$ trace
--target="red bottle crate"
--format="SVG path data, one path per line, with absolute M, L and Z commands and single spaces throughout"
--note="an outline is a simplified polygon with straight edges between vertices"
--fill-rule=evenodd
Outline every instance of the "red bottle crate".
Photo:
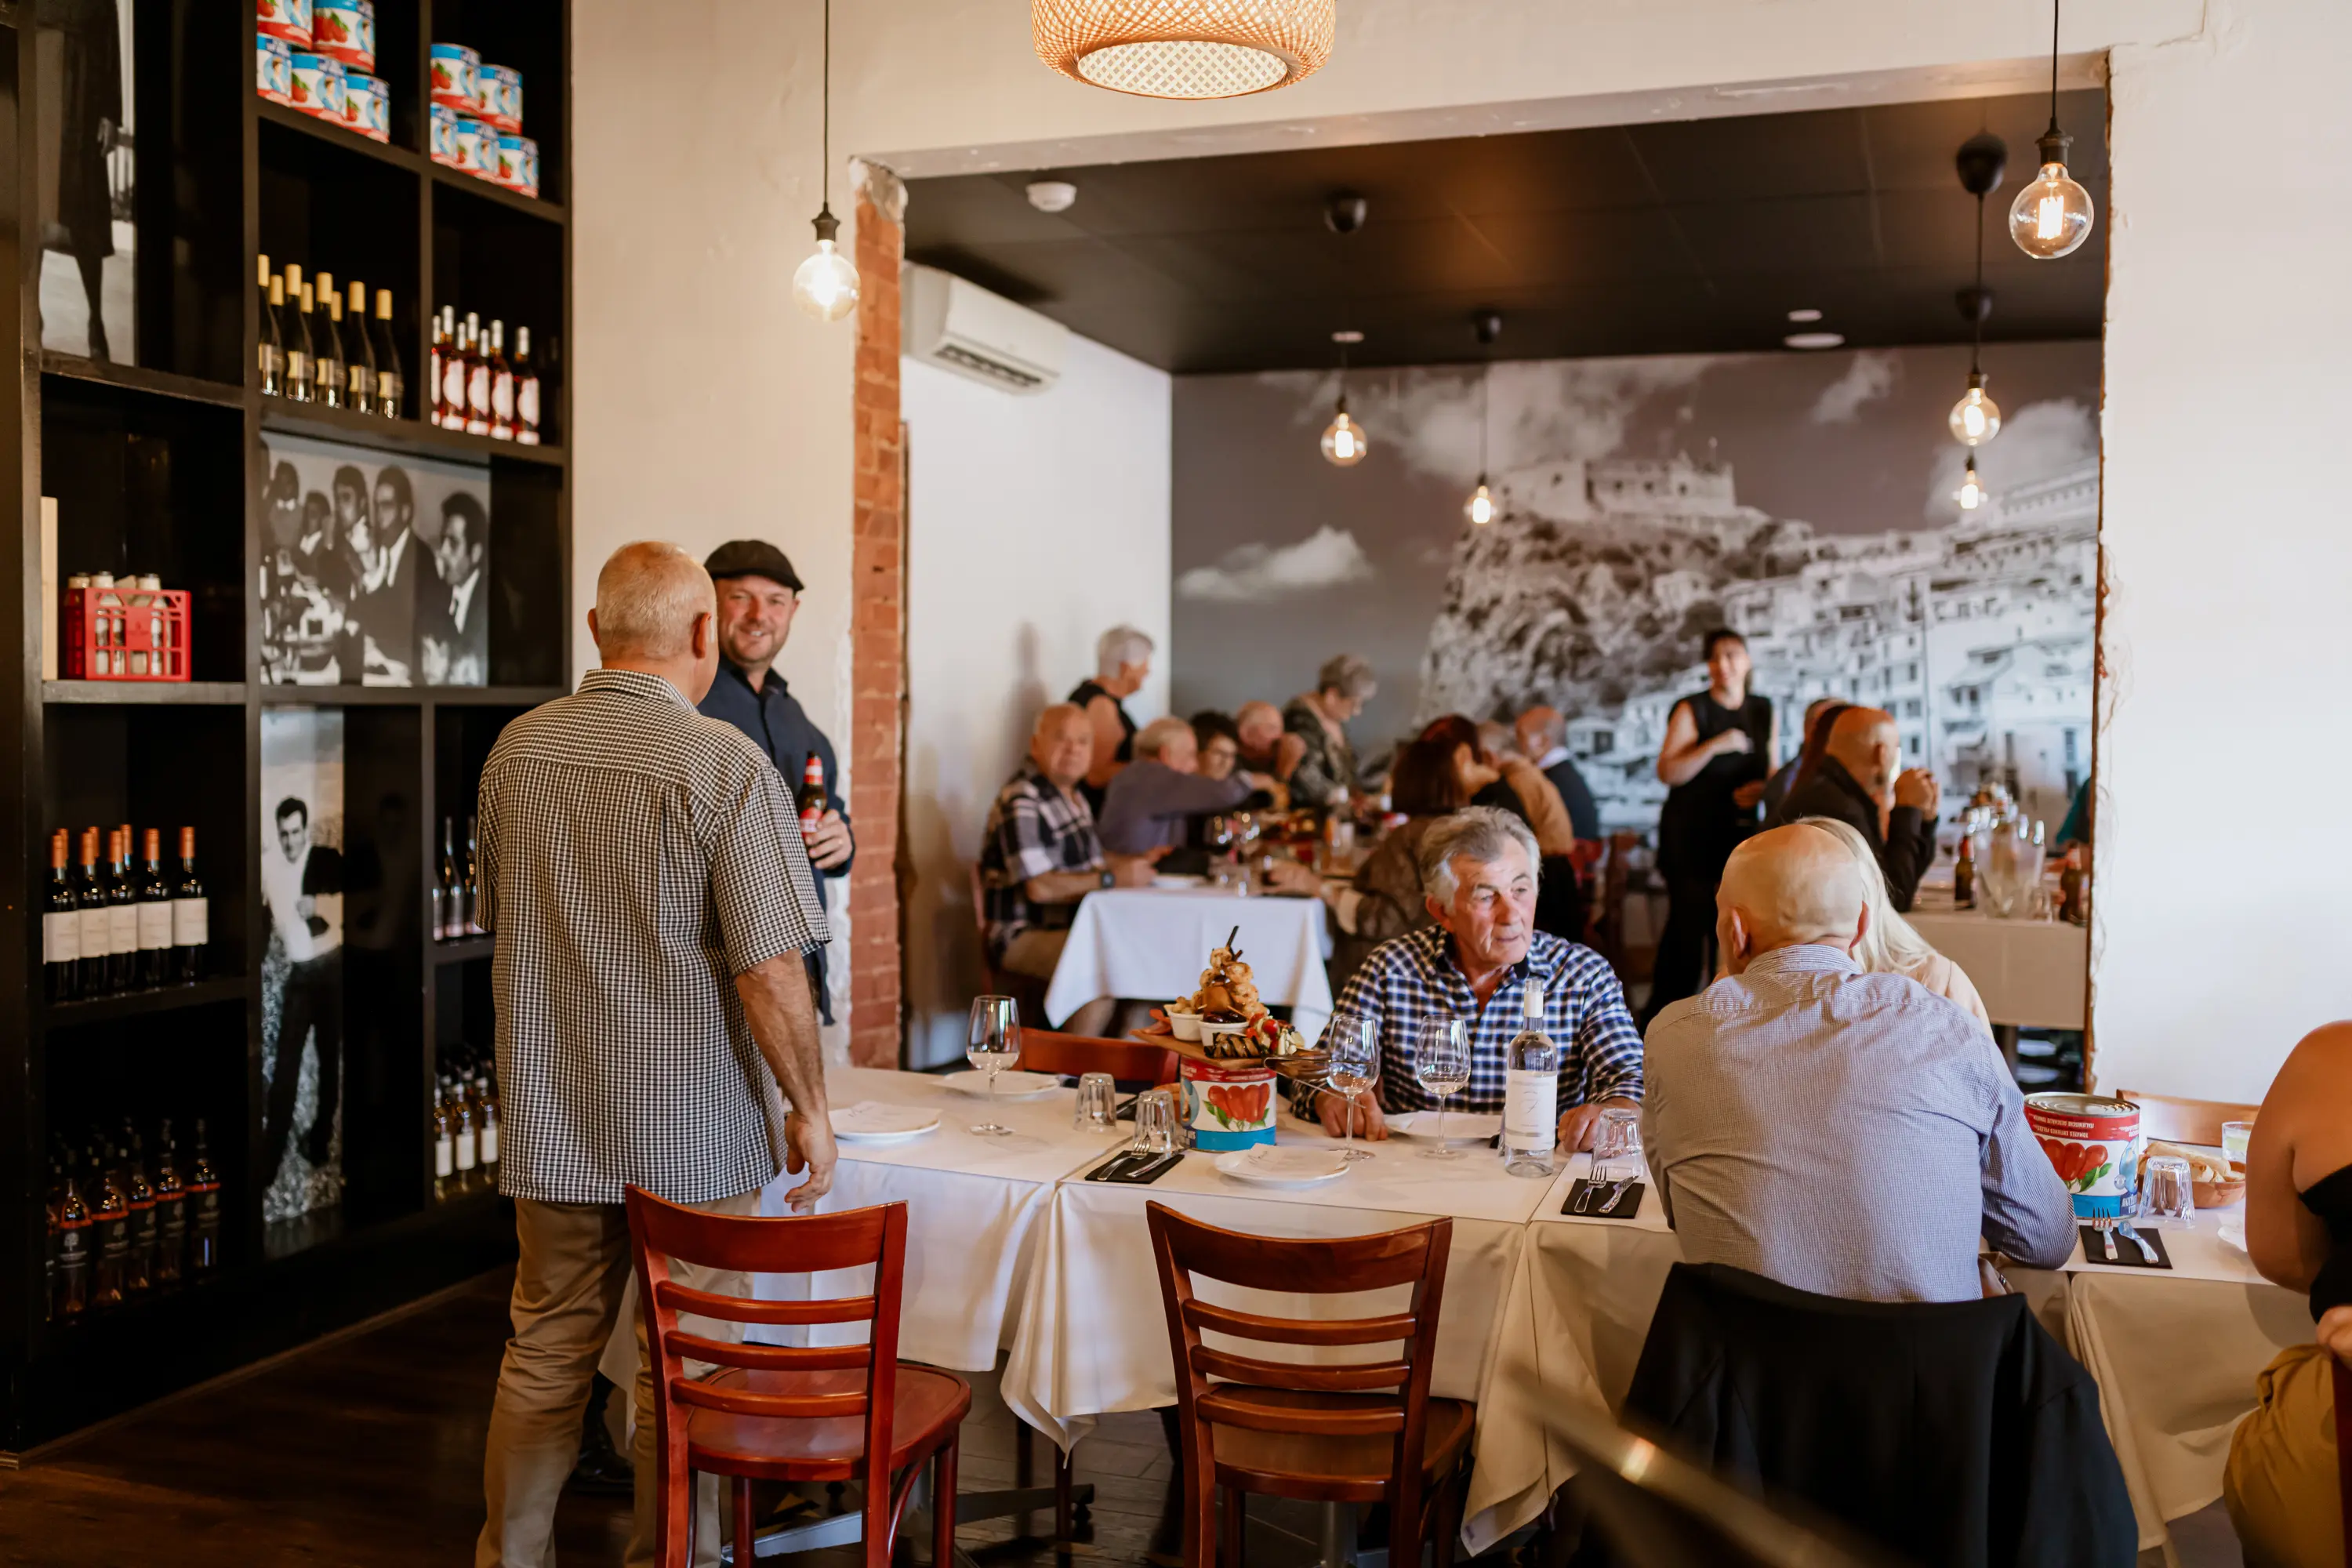
M 63 591 L 60 630 L 61 676 L 72 679 L 190 681 L 189 595 L 185 590 L 151 589 L 119 584 L 106 587 L 68 588 Z

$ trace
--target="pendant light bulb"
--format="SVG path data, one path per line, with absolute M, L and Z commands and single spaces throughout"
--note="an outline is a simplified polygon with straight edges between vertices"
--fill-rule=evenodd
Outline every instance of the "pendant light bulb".
M 1496 510 L 1486 477 L 1482 473 L 1475 490 L 1465 505 L 1465 513 L 1473 525 L 1483 526 L 1491 522 Z
M 2001 424 L 2001 411 L 1985 392 L 1988 376 L 1979 370 L 1969 374 L 1968 390 L 1951 410 L 1948 422 L 1953 436 L 1963 446 L 1974 447 L 1990 441 L 1999 433 Z
M 1335 466 L 1350 467 L 1360 461 L 1368 450 L 1368 445 L 1360 426 L 1354 422 L 1348 411 L 1347 401 L 1343 394 L 1338 400 L 1335 416 L 1321 437 L 1320 448 L 1325 458 Z
M 1984 506 L 1990 499 L 1990 495 L 1979 479 L 1971 451 L 1967 459 L 1962 482 L 1954 494 L 1954 499 L 1963 511 L 1973 511 Z
M 803 312 L 821 321 L 836 321 L 848 314 L 858 302 L 860 279 L 855 265 L 837 247 L 836 239 L 839 225 L 827 207 L 814 220 L 818 247 L 798 268 L 792 281 L 793 300 Z
M 2057 133 L 2053 128 L 2038 144 L 2043 160 L 2037 177 L 2021 190 L 2011 208 L 2010 227 L 2013 240 L 2024 253 L 2038 259 L 2053 259 L 2071 254 L 2088 238 L 2095 222 L 2094 202 L 2085 188 L 2069 176 L 2063 158 L 2072 138 Z

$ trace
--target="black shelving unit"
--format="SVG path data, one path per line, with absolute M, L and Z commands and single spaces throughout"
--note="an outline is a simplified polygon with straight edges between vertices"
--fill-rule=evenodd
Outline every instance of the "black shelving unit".
M 22 439 L 0 445 L 0 481 L 20 498 L 20 548 L 1 569 L 0 637 L 21 650 L 20 677 L 0 693 L 21 745 L 17 767 L 0 774 L 0 879 L 30 892 L 47 877 L 48 833 L 89 823 L 193 824 L 212 907 L 210 973 L 197 984 L 54 1005 L 44 1002 L 37 901 L 0 900 L 0 986 L 20 1023 L 0 1044 L 0 1165 L 9 1194 L 0 1237 L 0 1450 L 17 1451 L 458 1280 L 512 1256 L 511 1215 L 489 1194 L 433 1201 L 431 1104 L 438 1053 L 491 1039 L 488 941 L 436 943 L 426 928 L 442 816 L 468 812 L 487 751 L 506 721 L 562 691 L 570 605 L 570 432 L 569 11 L 568 0 L 378 0 L 378 69 L 393 89 L 392 143 L 383 145 L 256 97 L 254 7 L 218 0 L 142 0 L 133 41 L 136 366 L 43 351 L 38 342 L 39 227 L 17 209 L 0 231 L 23 307 L 0 339 L 13 339 L 22 373 L 0 383 L 0 412 Z M 262 443 L 277 433 L 488 467 L 491 497 L 489 681 L 480 688 L 288 687 L 261 682 Z M 292 706 L 343 710 L 346 858 L 377 868 L 362 934 L 347 904 L 343 992 L 343 1205 L 302 1227 L 265 1231 L 257 1175 L 264 1139 L 260 738 L 262 712 Z M 122 1114 L 206 1121 L 223 1186 L 223 1266 L 199 1283 L 63 1322 L 47 1320 L 45 1192 L 48 1137 Z M 260 395 L 254 279 L 258 253 L 393 289 L 409 387 L 397 422 Z M 191 683 L 42 679 L 40 537 L 42 497 L 57 500 L 59 572 L 148 570 L 191 592 Z M 542 198 L 527 198 L 432 163 L 426 155 L 427 47 L 434 39 L 462 41 L 525 72 L 527 128 L 540 145 Z M 441 303 L 534 324 L 545 445 L 524 447 L 430 426 L 429 321 Z M 0 203 L 22 204 L 35 188 L 42 110 L 32 5 L 0 2 L 0 124 L 14 130 L 16 167 Z

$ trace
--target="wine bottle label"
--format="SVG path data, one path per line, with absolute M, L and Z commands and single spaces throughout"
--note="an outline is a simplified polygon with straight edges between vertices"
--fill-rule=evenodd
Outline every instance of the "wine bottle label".
M 436 1140 L 435 1148 L 436 1177 L 446 1178 L 452 1174 L 454 1153 L 452 1141 L 446 1136 Z
M 110 922 L 108 909 L 101 907 L 87 908 L 78 912 L 80 940 L 79 945 L 81 956 L 88 958 L 100 958 L 110 952 Z
M 173 946 L 173 905 L 171 900 L 150 900 L 137 905 L 137 947 L 142 951 L 163 949 Z
M 201 898 L 174 900 L 171 901 L 172 945 L 184 948 L 205 946 L 208 942 L 208 900 Z
M 1558 1079 L 1553 1075 L 1516 1070 L 1507 1072 L 1504 1116 L 1504 1137 L 1507 1146 L 1520 1149 L 1550 1149 L 1556 1142 Z
M 443 399 L 447 407 L 462 415 L 466 405 L 466 376 L 464 362 L 453 358 L 444 360 L 443 381 Z
M 465 396 L 467 408 L 479 412 L 487 412 L 491 405 L 491 378 L 488 366 L 477 363 L 467 376 Z
M 299 350 L 289 350 L 286 353 L 286 367 L 288 377 L 299 381 L 309 380 L 310 374 L 310 355 Z
M 129 1235 L 131 1245 L 142 1247 L 152 1246 L 157 1237 L 158 1226 L 153 1205 L 151 1202 L 144 1205 L 132 1205 L 129 1223 Z
M 379 371 L 375 377 L 376 395 L 387 412 L 395 411 L 402 396 L 401 376 L 396 373 Z
M 219 1204 L 217 1183 L 190 1185 L 187 1191 L 194 1205 L 194 1216 L 195 1225 L 200 1228 L 216 1226 L 218 1218 Z
M 89 1220 L 61 1221 L 58 1246 L 58 1259 L 62 1268 L 78 1268 L 86 1266 L 89 1257 Z
M 176 1240 L 184 1235 L 186 1221 L 182 1194 L 158 1194 L 157 1207 L 159 1235 L 167 1243 Z
M 348 381 L 351 391 L 356 396 L 372 396 L 374 384 L 373 373 L 365 365 L 352 364 L 348 371 Z
M 523 426 L 536 432 L 541 423 L 540 395 L 540 382 L 536 376 L 523 378 L 518 384 L 515 401 L 515 408 L 518 420 Z
M 502 422 L 511 422 L 515 413 L 514 384 L 510 375 L 501 374 L 492 378 L 490 385 L 490 406 L 497 418 Z
M 127 1255 L 129 1243 L 128 1216 L 128 1213 L 98 1218 L 94 1225 L 98 1239 L 97 1250 L 102 1258 L 110 1260 L 120 1259 Z
M 471 1129 L 457 1131 L 454 1141 L 456 1170 L 469 1171 L 477 1167 L 477 1146 L 475 1134 Z
M 79 911 L 62 911 L 45 914 L 43 920 L 44 963 L 61 963 L 78 962 L 81 955 Z
M 138 927 L 139 912 L 137 904 L 110 904 L 108 910 L 109 938 L 108 952 L 114 954 L 134 953 L 138 949 Z
M 497 1163 L 499 1157 L 499 1134 L 495 1124 L 480 1129 L 479 1139 L 481 1163 L 486 1165 Z

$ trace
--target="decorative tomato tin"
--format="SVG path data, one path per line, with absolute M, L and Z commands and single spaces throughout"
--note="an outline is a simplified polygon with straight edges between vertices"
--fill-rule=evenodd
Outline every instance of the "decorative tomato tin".
M 373 0 L 317 0 L 313 8 L 311 32 L 315 51 L 334 57 L 352 68 L 373 73 L 375 62 L 375 20 Z
M 298 50 L 291 57 L 292 89 L 290 101 L 293 107 L 318 117 L 341 121 L 345 113 L 345 89 L 343 68 L 334 58 Z
M 1276 1123 L 1280 1097 L 1276 1073 L 1260 1060 L 1213 1061 L 1187 1055 L 1180 1058 L 1181 1078 L 1185 1095 L 1185 1114 L 1196 1148 L 1215 1152 L 1276 1142 Z
M 432 43 L 429 49 L 431 102 L 446 105 L 461 113 L 472 112 L 477 106 L 476 75 L 479 67 L 478 52 L 460 45 Z
M 457 155 L 456 142 L 458 120 L 457 111 L 445 104 L 436 102 L 429 105 L 429 132 L 428 153 L 432 162 L 455 167 Z
M 519 132 L 521 129 L 522 79 L 520 72 L 509 67 L 487 63 L 479 66 L 477 79 L 478 113 L 497 131 Z
M 380 142 L 389 142 L 389 89 L 383 79 L 362 72 L 347 71 L 345 75 L 346 109 L 344 121 L 348 128 Z
M 2139 1107 L 2130 1101 L 2072 1093 L 2042 1093 L 2025 1098 L 2026 1121 L 2072 1195 L 2078 1218 L 2117 1217 L 2135 1212 L 2139 1165 L 2146 1147 Z
M 522 195 L 538 196 L 537 145 L 533 140 L 512 133 L 501 133 L 497 136 L 498 164 L 494 177 L 498 183 Z
M 264 34 L 257 36 L 257 93 L 267 100 L 282 104 L 290 103 L 292 89 L 292 48 L 283 37 Z
M 308 51 L 313 49 L 312 0 L 257 0 L 257 26 L 259 34 L 282 39 L 293 49 Z
M 496 163 L 496 139 L 479 119 L 461 111 L 457 116 L 454 141 L 456 158 L 452 166 L 463 172 L 488 178 L 494 174 Z

